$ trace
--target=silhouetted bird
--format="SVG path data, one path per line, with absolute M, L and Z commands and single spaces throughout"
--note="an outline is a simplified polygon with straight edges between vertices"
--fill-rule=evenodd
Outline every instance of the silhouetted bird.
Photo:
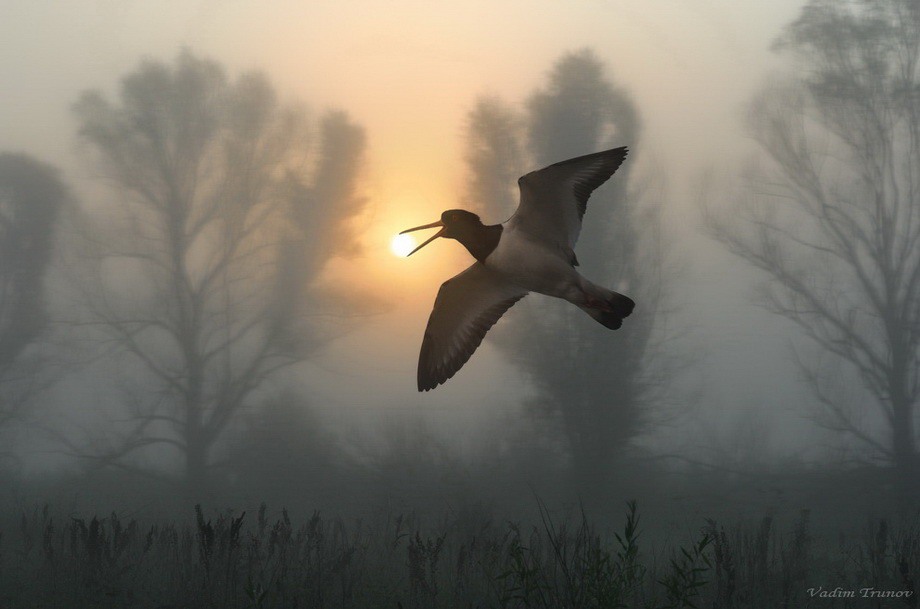
M 441 286 L 425 331 L 418 366 L 418 391 L 427 391 L 448 380 L 469 360 L 487 332 L 510 307 L 531 291 L 564 299 L 576 305 L 607 328 L 618 329 L 636 304 L 629 298 L 588 281 L 574 269 L 578 264 L 574 251 L 589 197 L 593 191 L 610 178 L 626 157 L 628 148 L 622 147 L 560 162 L 519 178 L 520 202 L 515 214 L 503 224 L 484 225 L 476 214 L 463 210 L 444 211 L 439 221 L 406 230 L 400 234 L 428 228 L 441 227 L 440 231 L 413 250 L 411 255 L 438 237 L 457 239 L 477 261 Z

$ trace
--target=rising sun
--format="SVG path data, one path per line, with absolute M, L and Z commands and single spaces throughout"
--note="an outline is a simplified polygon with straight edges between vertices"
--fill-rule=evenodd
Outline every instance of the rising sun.
M 391 242 L 390 247 L 394 255 L 401 257 L 405 257 L 416 247 L 416 242 L 412 235 L 405 234 L 395 235 Z

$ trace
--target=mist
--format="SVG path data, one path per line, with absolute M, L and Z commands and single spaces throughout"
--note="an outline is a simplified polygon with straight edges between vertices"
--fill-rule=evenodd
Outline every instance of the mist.
M 455 607 L 663 607 L 886 606 L 871 603 L 916 601 L 920 327 L 918 46 L 920 15 L 912 2 L 530 2 L 436 4 L 404 0 L 336 3 L 163 2 L 7 3 L 0 29 L 7 51 L 0 60 L 0 453 L 0 606 Z M 514 298 L 464 366 L 429 392 L 417 372 L 427 322 L 442 285 L 474 262 L 460 242 L 440 238 L 408 258 L 392 244 L 399 231 L 437 221 L 444 210 L 469 209 L 488 226 L 507 221 L 519 206 L 518 177 L 551 164 L 623 146 L 629 155 L 590 197 L 571 260 L 585 278 L 636 301 L 635 311 L 612 331 L 567 301 L 538 294 Z

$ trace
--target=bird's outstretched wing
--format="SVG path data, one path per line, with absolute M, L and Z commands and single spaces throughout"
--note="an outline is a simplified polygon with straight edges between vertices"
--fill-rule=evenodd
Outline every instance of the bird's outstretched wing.
M 508 223 L 509 228 L 522 231 L 547 244 L 555 244 L 571 255 L 579 235 L 588 200 L 592 192 L 611 177 L 627 156 L 627 147 L 621 147 L 563 161 L 529 173 L 519 179 L 520 197 L 519 207 Z
M 511 306 L 526 295 L 526 291 L 508 282 L 479 261 L 441 285 L 425 331 L 418 364 L 418 391 L 427 391 L 450 379 L 468 360 L 481 343 L 486 333 Z

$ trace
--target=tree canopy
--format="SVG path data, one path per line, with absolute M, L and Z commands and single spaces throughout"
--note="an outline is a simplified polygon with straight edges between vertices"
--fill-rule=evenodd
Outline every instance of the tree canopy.
M 215 461 L 214 449 L 245 407 L 250 407 L 281 371 L 304 360 L 318 344 L 307 318 L 316 279 L 329 259 L 355 250 L 355 235 L 349 223 L 364 205 L 355 191 L 364 148 L 364 131 L 341 112 L 327 114 L 320 123 L 318 143 L 314 145 L 304 111 L 282 105 L 265 75 L 251 72 L 231 80 L 217 63 L 183 51 L 173 64 L 146 61 L 122 80 L 119 98 L 113 103 L 97 92 L 86 92 L 74 107 L 82 138 L 112 189 L 114 212 L 99 221 L 97 281 L 85 289 L 87 319 L 103 332 L 106 343 L 129 358 L 122 380 L 132 395 L 130 425 L 118 439 L 100 439 L 92 455 L 102 463 L 128 466 L 132 454 L 153 445 L 171 447 L 181 455 L 190 489 L 200 492 Z

